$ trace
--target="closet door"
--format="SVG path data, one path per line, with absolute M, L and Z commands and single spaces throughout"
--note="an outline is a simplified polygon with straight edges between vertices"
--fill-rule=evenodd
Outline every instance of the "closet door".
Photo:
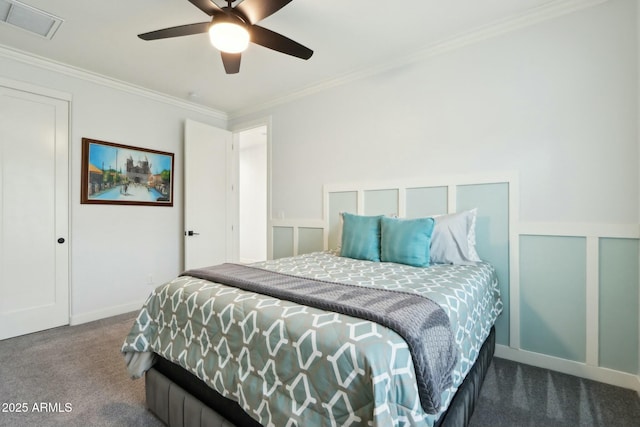
M 68 141 L 69 105 L 68 101 L 8 87 L 0 81 L 0 314 L 0 339 L 29 333 L 67 324 L 69 320 L 69 262 Z

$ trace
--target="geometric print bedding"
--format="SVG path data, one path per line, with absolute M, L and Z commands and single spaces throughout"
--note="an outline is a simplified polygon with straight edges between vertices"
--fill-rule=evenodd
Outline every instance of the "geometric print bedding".
M 282 300 L 187 276 L 181 276 L 154 290 L 145 303 L 122 347 L 123 354 L 154 352 L 190 371 L 222 395 L 238 402 L 249 415 L 265 426 L 333 426 L 337 425 L 406 426 L 432 426 L 439 416 L 426 414 L 420 405 L 413 366 L 407 345 L 397 333 L 375 323 Z M 453 373 L 454 384 L 442 394 L 443 411 L 476 359 L 480 348 L 502 308 L 494 268 L 485 262 L 472 265 L 435 265 L 423 269 L 399 264 L 362 261 L 337 256 L 333 251 L 309 254 L 252 264 L 257 267 L 282 273 L 363 286 L 372 286 L 420 294 L 438 303 L 449 316 L 461 357 Z M 144 372 L 129 364 L 130 375 L 138 378 Z

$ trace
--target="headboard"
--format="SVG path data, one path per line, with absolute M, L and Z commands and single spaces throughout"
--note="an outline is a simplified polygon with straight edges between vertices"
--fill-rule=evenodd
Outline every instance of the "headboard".
M 517 247 L 518 241 L 516 229 L 518 201 L 516 196 L 517 178 L 516 173 L 505 173 L 500 175 L 482 176 L 440 176 L 393 182 L 374 182 L 325 185 L 323 189 L 323 218 L 319 220 L 272 220 L 272 257 L 276 258 L 335 248 L 339 245 L 339 212 L 349 212 L 365 215 L 396 214 L 400 217 L 413 218 L 455 212 L 474 208 L 478 209 L 476 228 L 477 251 L 481 259 L 491 263 L 497 270 L 504 310 L 496 325 L 498 344 L 510 345 L 510 328 L 509 323 L 512 298 L 518 299 L 518 288 L 511 285 L 517 269 Z
M 365 215 L 396 214 L 402 218 L 414 218 L 461 211 L 474 208 L 478 209 L 476 228 L 477 250 L 480 258 L 494 265 L 497 270 L 504 310 L 496 325 L 497 343 L 509 345 L 510 298 L 515 297 L 510 293 L 511 266 L 510 262 L 515 256 L 510 256 L 510 232 L 514 230 L 517 213 L 516 188 L 516 178 L 514 174 L 500 176 L 470 177 L 459 176 L 437 177 L 390 183 L 372 183 L 325 185 L 324 190 L 325 248 L 336 248 L 339 242 L 339 213 L 343 211 Z M 518 242 L 515 237 L 511 242 Z

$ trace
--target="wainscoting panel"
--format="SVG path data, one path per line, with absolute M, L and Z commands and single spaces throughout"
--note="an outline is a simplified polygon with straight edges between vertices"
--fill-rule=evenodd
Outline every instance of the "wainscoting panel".
M 406 190 L 406 218 L 416 218 L 429 216 L 446 213 L 448 209 L 448 192 L 447 187 L 441 187 L 410 188 Z
M 398 215 L 399 210 L 398 199 L 398 189 L 392 189 L 384 190 L 374 190 L 364 191 L 364 215 Z
M 294 227 L 278 226 L 272 227 L 273 233 L 273 258 L 275 259 L 292 256 L 294 255 Z
M 510 337 L 510 298 L 509 231 L 509 183 L 489 183 L 487 184 L 461 185 L 456 188 L 457 201 L 456 208 L 457 212 L 477 208 L 476 233 L 476 249 L 481 259 L 490 263 L 496 268 L 503 307 L 503 312 L 496 322 L 496 343 L 508 345 Z
M 599 366 L 630 373 L 638 373 L 638 339 L 639 335 L 638 322 L 639 311 L 638 306 L 639 297 L 638 293 L 639 273 L 639 241 L 635 239 L 601 238 L 599 242 L 599 345 Z
M 586 239 L 582 237 L 544 236 L 520 236 L 520 316 L 521 349 L 575 361 L 584 362 L 586 357 Z
M 298 227 L 298 247 L 297 254 L 305 254 L 324 250 L 324 228 Z

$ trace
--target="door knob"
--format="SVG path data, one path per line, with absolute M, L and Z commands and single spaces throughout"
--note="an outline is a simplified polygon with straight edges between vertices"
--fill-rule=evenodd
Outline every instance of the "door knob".
M 200 234 L 191 230 L 190 230 L 185 233 L 185 234 L 189 236 L 199 235 Z
M 57 241 L 59 244 L 63 244 L 65 241 L 65 239 L 63 238 L 58 238 Z

